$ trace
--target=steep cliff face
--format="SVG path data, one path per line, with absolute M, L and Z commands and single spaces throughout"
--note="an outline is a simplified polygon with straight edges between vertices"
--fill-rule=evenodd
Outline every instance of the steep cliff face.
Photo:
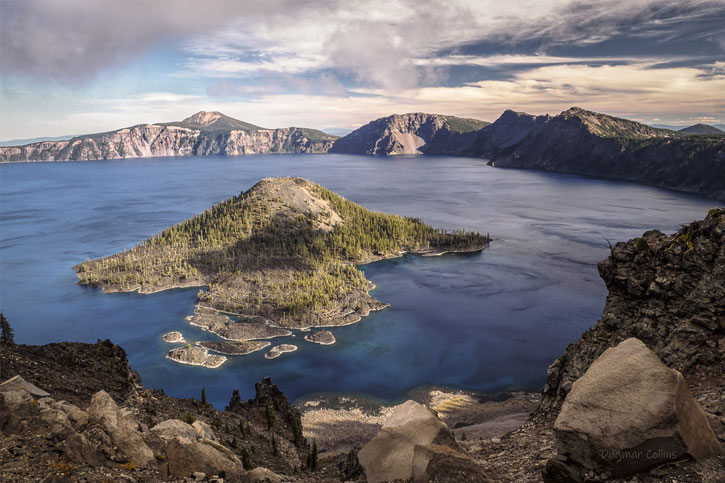
M 609 293 L 602 318 L 576 342 L 567 347 L 563 355 L 550 366 L 541 407 L 546 410 L 557 408 L 576 381 L 603 351 L 630 337 L 638 338 L 654 351 L 666 365 L 694 378 L 705 377 L 713 370 L 721 376 L 725 350 L 725 209 L 712 209 L 704 220 L 685 226 L 678 232 L 669 236 L 657 231 L 646 232 L 642 237 L 616 244 L 612 250 L 612 256 L 599 263 L 599 271 L 607 286 Z
M 409 113 L 401 115 L 394 115 L 373 121 L 336 141 L 330 152 L 345 153 L 385 155 L 410 154 L 457 154 L 475 137 L 471 134 L 487 125 L 487 123 L 473 119 L 467 119 L 423 113 Z
M 75 161 L 162 156 L 192 156 L 279 153 L 304 153 L 325 152 L 330 149 L 335 138 L 319 131 L 303 128 L 264 129 L 229 117 L 217 112 L 200 112 L 178 123 L 140 125 L 111 132 L 77 137 L 69 140 L 37 143 L 15 147 L 0 147 L 0 162 L 47 161 Z
M 725 198 L 725 138 L 717 136 L 688 136 L 669 130 L 652 128 L 643 124 L 576 108 L 572 108 L 554 117 L 517 114 L 508 111 L 492 124 L 480 131 L 477 139 L 464 154 L 489 157 L 496 167 L 523 168 L 631 180 L 651 185 L 704 194 L 720 199 Z

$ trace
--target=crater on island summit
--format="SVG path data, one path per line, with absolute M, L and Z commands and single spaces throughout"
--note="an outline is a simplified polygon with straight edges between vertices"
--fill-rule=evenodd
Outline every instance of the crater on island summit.
M 432 255 L 444 253 L 480 251 L 489 243 L 489 236 L 467 231 L 448 232 L 430 227 L 419 219 L 370 211 L 312 182 L 299 178 L 266 178 L 241 194 L 218 204 L 201 214 L 163 231 L 129 250 L 104 258 L 88 261 L 75 266 L 80 284 L 100 287 L 106 292 L 127 292 L 152 293 L 178 287 L 199 286 L 197 309 L 189 322 L 230 341 L 258 340 L 288 335 L 281 327 L 299 329 L 311 327 L 347 325 L 358 321 L 372 311 L 388 307 L 368 294 L 374 286 L 355 265 L 398 256 L 405 252 Z

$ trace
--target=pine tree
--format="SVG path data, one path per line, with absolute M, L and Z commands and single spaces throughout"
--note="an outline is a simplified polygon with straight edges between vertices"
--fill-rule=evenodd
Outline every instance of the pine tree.
M 8 345 L 14 345 L 14 332 L 7 319 L 0 311 L 0 343 Z
M 205 388 L 202 388 L 201 395 L 201 403 L 204 405 L 208 405 L 205 392 Z

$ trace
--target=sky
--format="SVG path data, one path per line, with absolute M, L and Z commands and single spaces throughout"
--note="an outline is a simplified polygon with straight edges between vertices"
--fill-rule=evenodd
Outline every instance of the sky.
M 265 0 L 0 0 L 0 140 L 101 132 L 141 123 L 181 120 L 200 110 L 214 110 L 263 127 L 357 128 L 371 120 L 395 113 L 430 112 L 493 121 L 506 109 L 552 115 L 574 106 L 655 124 L 683 125 L 725 123 L 725 0 L 456 0 L 438 1 L 416 0 Z

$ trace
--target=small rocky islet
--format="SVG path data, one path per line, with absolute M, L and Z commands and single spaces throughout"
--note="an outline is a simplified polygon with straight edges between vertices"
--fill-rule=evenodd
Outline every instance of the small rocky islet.
M 326 407 L 321 400 L 306 401 L 299 410 L 267 378 L 256 385 L 256 396 L 245 403 L 235 389 L 226 410 L 220 411 L 200 400 L 171 398 L 161 391 L 147 390 L 130 368 L 123 350 L 107 341 L 94 344 L 68 343 L 28 346 L 0 342 L 0 382 L 0 421 L 0 473 L 11 481 L 104 480 L 176 481 L 193 476 L 198 481 L 319 481 L 560 482 L 606 481 L 654 483 L 664 481 L 712 482 L 725 480 L 725 411 L 723 362 L 724 354 L 725 285 L 725 210 L 713 209 L 705 219 L 686 226 L 672 236 L 655 231 L 612 247 L 612 255 L 598 265 L 609 292 L 602 318 L 551 365 L 543 395 L 520 395 L 501 401 L 469 394 L 431 391 L 426 398 L 372 411 L 345 397 Z M 522 425 L 521 413 L 529 415 Z
M 259 182 L 246 192 L 218 204 L 200 215 L 169 228 L 131 249 L 109 257 L 85 262 L 75 267 L 80 284 L 102 288 L 106 292 L 129 292 L 152 293 L 178 287 L 200 287 L 194 314 L 188 317 L 189 323 L 230 342 L 244 342 L 290 336 L 293 329 L 354 324 L 371 312 L 389 306 L 368 294 L 375 287 L 355 265 L 398 256 L 406 252 L 425 255 L 482 251 L 490 241 L 488 235 L 465 231 L 448 232 L 430 227 L 419 219 L 370 211 L 312 182 L 299 178 L 268 178 Z M 203 354 L 198 346 L 169 352 L 169 358 L 178 362 L 197 363 L 206 367 L 218 366 L 218 360 L 202 362 Z
M 320 330 L 307 335 L 304 338 L 306 341 L 322 345 L 331 345 L 336 343 L 336 339 L 333 333 L 327 330 Z

